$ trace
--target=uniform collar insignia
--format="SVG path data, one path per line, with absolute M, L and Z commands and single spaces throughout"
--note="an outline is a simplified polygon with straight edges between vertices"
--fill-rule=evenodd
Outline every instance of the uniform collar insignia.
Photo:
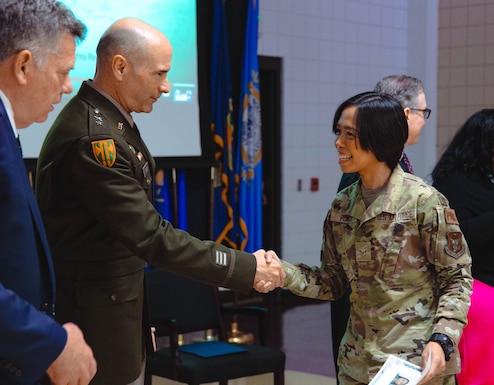
M 94 114 L 95 124 L 99 126 L 103 126 L 103 119 L 98 108 L 95 108 L 94 110 Z

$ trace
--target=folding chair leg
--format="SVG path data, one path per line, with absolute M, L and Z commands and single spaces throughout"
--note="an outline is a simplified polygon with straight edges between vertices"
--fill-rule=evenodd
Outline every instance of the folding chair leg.
M 152 375 L 146 372 L 145 374 L 144 385 L 152 385 Z
M 284 371 L 280 371 L 278 372 L 274 372 L 274 385 L 284 385 Z

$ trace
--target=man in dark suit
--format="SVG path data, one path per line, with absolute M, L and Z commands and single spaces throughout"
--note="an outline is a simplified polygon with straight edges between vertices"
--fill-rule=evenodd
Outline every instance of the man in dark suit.
M 270 290 L 283 283 L 281 263 L 273 255 L 273 262 L 267 263 L 264 256 L 272 254 L 261 249 L 252 254 L 232 249 L 210 241 L 202 241 L 174 227 L 161 217 L 152 204 L 155 163 L 132 118 L 132 113 L 150 112 L 162 94 L 171 91 L 167 75 L 171 68 L 172 48 L 170 42 L 159 30 L 137 19 L 127 18 L 114 22 L 101 38 L 97 48 L 97 64 L 94 79 L 83 83 L 79 91 L 62 111 L 48 133 L 38 160 L 36 192 L 53 254 L 57 283 L 57 319 L 62 322 L 73 321 L 80 326 L 98 361 L 98 371 L 92 385 L 142 383 L 145 349 L 150 352 L 150 326 L 147 320 L 144 290 L 144 270 L 147 263 L 196 280 L 245 292 L 253 287 Z
M 408 125 L 408 137 L 405 147 L 416 144 L 419 138 L 420 133 L 425 124 L 425 120 L 429 118 L 431 111 L 427 106 L 424 88 L 422 81 L 414 77 L 406 75 L 391 75 L 383 78 L 376 84 L 374 91 L 392 96 L 399 101 L 404 110 Z M 347 327 L 350 308 L 350 289 L 347 289 L 343 297 L 331 303 L 331 317 L 333 356 L 336 373 L 338 372 L 337 358 L 340 344 Z M 359 173 L 342 174 L 338 190 L 339 191 L 359 180 Z M 404 151 L 401 157 L 399 163 L 403 170 L 413 174 L 413 169 Z
M 69 93 L 72 89 L 68 73 L 75 61 L 75 39 L 82 39 L 85 33 L 85 26 L 63 5 L 52 0 L 33 1 L 25 0 L 3 0 L 0 8 L 0 240 L 0 384 L 32 385 L 39 382 L 57 384 L 88 384 L 96 370 L 96 363 L 91 350 L 86 343 L 80 330 L 75 324 L 60 325 L 53 319 L 55 308 L 55 282 L 51 257 L 41 218 L 24 165 L 16 130 L 46 119 L 54 104 L 60 101 L 62 93 Z

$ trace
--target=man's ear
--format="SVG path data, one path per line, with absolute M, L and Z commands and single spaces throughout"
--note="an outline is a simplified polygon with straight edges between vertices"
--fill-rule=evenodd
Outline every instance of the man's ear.
M 18 82 L 23 85 L 27 83 L 29 75 L 33 71 L 34 61 L 32 54 L 29 50 L 23 50 L 15 55 L 14 60 L 14 75 Z
M 124 76 L 128 69 L 128 64 L 125 58 L 121 55 L 118 54 L 113 57 L 112 62 L 112 71 L 114 75 L 118 80 L 122 80 L 123 76 Z
M 407 122 L 410 119 L 411 109 L 408 107 L 404 108 L 404 110 L 405 115 Z

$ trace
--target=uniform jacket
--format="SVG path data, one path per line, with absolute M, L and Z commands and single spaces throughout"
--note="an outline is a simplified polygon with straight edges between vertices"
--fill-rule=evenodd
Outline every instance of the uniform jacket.
M 106 385 L 127 383 L 137 378 L 141 368 L 144 349 L 143 338 L 149 336 L 149 326 L 143 317 L 144 297 L 144 274 L 145 262 L 178 274 L 211 284 L 246 292 L 252 287 L 256 268 L 255 258 L 250 254 L 235 251 L 212 242 L 198 240 L 185 232 L 174 228 L 158 214 L 152 203 L 153 181 L 155 164 L 135 125 L 131 126 L 114 104 L 85 82 L 78 93 L 58 116 L 47 136 L 38 160 L 36 191 L 54 258 L 58 291 L 58 319 L 62 321 L 74 321 L 81 327 L 98 363 L 98 371 L 92 383 Z
M 473 280 L 470 273 L 471 261 L 469 251 L 453 210 L 449 208 L 446 198 L 420 178 L 406 173 L 398 165 L 394 170 L 386 187 L 371 205 L 366 209 L 361 196 L 361 183 L 354 184 L 338 193 L 333 201 L 325 221 L 320 268 L 310 268 L 304 265 L 296 266 L 284 263 L 287 273 L 286 286 L 299 295 L 323 299 L 338 299 L 349 283 L 352 291 L 349 323 L 340 348 L 339 363 L 340 372 L 362 383 L 368 384 L 391 353 L 422 366 L 421 354 L 431 334 L 436 332 L 448 335 L 456 346 L 466 322 Z M 459 370 L 459 358 L 456 350 L 447 363 L 446 374 L 451 375 Z
M 1 242 L 0 247 L 0 384 L 13 384 L 32 385 L 38 381 L 52 362 L 56 359 L 63 349 L 66 341 L 66 332 L 52 317 L 55 299 L 55 285 L 52 262 L 41 218 L 27 174 L 19 147 L 2 101 L 0 100 L 0 235 Z

